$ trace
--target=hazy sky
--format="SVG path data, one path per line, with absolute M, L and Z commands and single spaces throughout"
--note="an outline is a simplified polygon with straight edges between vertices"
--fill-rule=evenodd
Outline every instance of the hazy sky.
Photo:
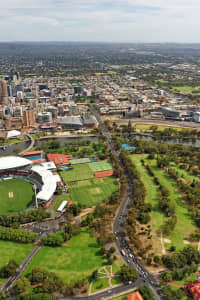
M 0 41 L 96 41 L 121 42 L 200 42 L 200 37 L 199 33 L 200 23 L 199 13 L 200 9 L 200 0 L 115 0 L 111 1 L 107 0 L 0 0 Z

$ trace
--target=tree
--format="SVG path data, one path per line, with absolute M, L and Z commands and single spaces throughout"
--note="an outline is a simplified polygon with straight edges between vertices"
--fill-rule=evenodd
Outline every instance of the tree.
M 122 266 L 121 267 L 119 273 L 121 281 L 124 283 L 126 283 L 130 281 L 135 281 L 137 279 L 137 275 L 136 270 L 128 266 L 124 265 Z
M 19 266 L 15 260 L 10 260 L 7 265 L 3 267 L 1 271 L 1 275 L 3 278 L 7 278 L 13 275 L 14 273 L 15 275 L 16 270 Z
M 26 278 L 22 278 L 24 279 L 21 279 L 17 281 L 16 282 L 13 286 L 13 290 L 15 294 L 20 294 L 24 292 L 29 288 L 30 288 L 30 283 L 28 279 Z
M 91 276 L 91 281 L 96 281 L 98 278 L 98 271 L 96 270 L 94 271 L 93 272 Z
M 167 272 L 163 272 L 161 276 L 164 281 L 171 282 L 172 281 L 172 277 L 171 273 L 166 271 Z
M 155 300 L 155 298 L 152 291 L 148 286 L 144 285 L 145 286 L 140 286 L 139 288 L 139 292 L 140 292 L 144 300 Z
M 42 282 L 47 278 L 48 274 L 47 270 L 43 268 L 38 267 L 34 267 L 36 268 L 33 268 L 30 275 L 29 274 L 29 279 L 33 285 L 34 284 L 40 283 Z

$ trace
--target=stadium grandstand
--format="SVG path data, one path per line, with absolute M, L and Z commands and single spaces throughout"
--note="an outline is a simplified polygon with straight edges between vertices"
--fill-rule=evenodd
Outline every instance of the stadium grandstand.
M 49 201 L 50 201 L 57 188 L 57 184 L 59 185 L 61 181 L 60 175 L 55 175 L 49 170 L 44 166 L 40 165 L 36 165 L 32 166 L 32 161 L 28 159 L 16 156 L 8 156 L 4 157 L 0 157 L 0 180 L 4 180 L 18 178 L 23 179 L 31 183 L 35 187 L 37 204 L 44 205 Z

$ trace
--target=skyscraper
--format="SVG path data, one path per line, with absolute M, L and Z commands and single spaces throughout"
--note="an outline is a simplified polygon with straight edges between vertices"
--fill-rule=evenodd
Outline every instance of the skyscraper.
M 23 122 L 25 127 L 30 127 L 34 125 L 35 123 L 35 118 L 34 111 L 30 109 L 28 109 L 24 111 L 23 116 Z
M 7 86 L 7 82 L 5 81 L 0 81 L 0 105 L 7 104 L 8 102 L 8 95 Z

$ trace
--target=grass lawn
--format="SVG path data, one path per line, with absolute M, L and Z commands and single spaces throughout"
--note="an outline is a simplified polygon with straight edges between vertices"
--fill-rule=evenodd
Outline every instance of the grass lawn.
M 143 124 L 139 125 L 141 124 L 136 124 L 136 129 L 139 129 L 144 131 L 149 130 L 150 130 L 151 127 L 155 125 L 154 124 L 148 124 L 150 125 L 146 124 Z M 158 127 L 158 131 L 162 131 L 168 128 L 172 128 L 177 130 L 180 131 L 181 129 L 182 128 L 169 126 L 156 125 Z
M 79 164 L 77 165 L 73 165 L 72 169 L 63 171 L 62 170 L 61 175 L 65 183 L 71 182 L 74 181 L 86 180 L 94 177 L 94 175 L 90 168 L 89 168 L 88 164 Z
M 71 200 L 70 196 L 66 195 L 61 195 L 63 196 L 59 196 L 56 201 L 56 202 L 53 207 L 53 210 L 56 211 L 57 211 L 57 210 L 61 204 L 62 202 L 66 200 L 67 201 Z
M 75 183 L 70 184 L 69 189 L 70 196 L 73 202 L 79 203 L 88 207 L 92 207 L 98 203 L 105 201 L 112 193 L 117 191 L 118 189 L 118 183 L 116 179 L 112 177 L 107 177 L 103 178 L 96 178 L 84 181 L 80 181 Z
M 31 184 L 28 182 L 24 180 L 20 179 L 8 179 L 10 180 L 1 181 L 0 184 L 0 215 L 13 213 L 21 211 L 27 208 L 34 198 L 34 192 Z M 10 196 L 9 194 L 10 191 Z
M 184 241 L 189 234 L 190 233 L 195 230 L 195 226 L 192 219 L 190 214 L 186 206 L 182 201 L 183 199 L 181 195 L 178 191 L 175 181 L 170 178 L 163 170 L 157 168 L 155 160 L 146 160 L 150 166 L 151 165 L 154 172 L 158 178 L 161 184 L 169 190 L 170 196 L 171 201 L 175 204 L 175 208 L 177 217 L 177 223 L 171 235 L 167 238 L 171 240 L 171 243 L 166 245 L 168 246 L 175 245 L 177 250 L 181 249 L 185 246 Z M 141 173 L 145 186 L 147 189 L 147 196 L 146 200 L 153 204 L 153 210 L 152 215 L 154 218 L 153 220 L 154 228 L 159 227 L 157 224 L 161 224 L 165 218 L 163 214 L 156 208 L 156 203 L 158 198 L 156 199 L 155 187 L 145 174 L 144 169 L 138 167 L 140 163 L 136 161 L 139 161 L 146 156 L 144 155 L 132 155 L 131 158 L 136 164 L 139 172 Z
M 25 272 L 26 276 L 34 267 L 38 266 L 47 268 L 50 271 L 54 272 L 62 279 L 67 283 L 74 283 L 81 279 L 85 278 L 91 275 L 94 270 L 98 270 L 100 267 L 104 265 L 104 261 L 102 257 L 98 255 L 99 250 L 97 242 L 95 237 L 91 236 L 88 230 L 84 229 L 79 235 L 75 236 L 65 245 L 61 247 L 55 247 L 57 248 L 43 246 L 39 253 L 35 256 Z
M 182 174 L 183 176 L 186 180 L 188 180 L 192 182 L 194 178 L 195 181 L 200 181 L 200 178 L 192 174 L 191 174 L 187 171 L 178 167 L 177 165 L 173 164 L 171 164 L 171 166 L 177 173 L 178 171 L 178 173 L 181 178 Z
M 172 88 L 171 91 L 176 92 L 189 92 L 193 93 L 191 92 L 197 92 L 197 90 L 200 94 L 200 88 L 199 86 L 195 87 L 187 86 L 177 86 L 176 88 L 176 86 Z
M 20 264 L 32 250 L 34 247 L 35 246 L 31 244 L 13 243 L 15 242 L 5 241 L 0 240 L 0 269 L 5 265 L 7 264 L 10 259 L 12 259 L 16 260 L 16 262 Z M 4 279 L 0 279 L 0 285 L 5 281 Z
M 188 282 L 197 280 L 197 273 L 194 273 L 192 274 L 184 279 L 185 280 L 177 281 L 173 281 L 173 284 L 181 287 L 182 286 L 186 285 L 187 283 L 188 285 Z
M 109 287 L 109 283 L 107 278 L 98 278 L 94 283 L 93 281 L 92 288 L 92 293 L 95 293 L 96 291 L 104 289 Z

